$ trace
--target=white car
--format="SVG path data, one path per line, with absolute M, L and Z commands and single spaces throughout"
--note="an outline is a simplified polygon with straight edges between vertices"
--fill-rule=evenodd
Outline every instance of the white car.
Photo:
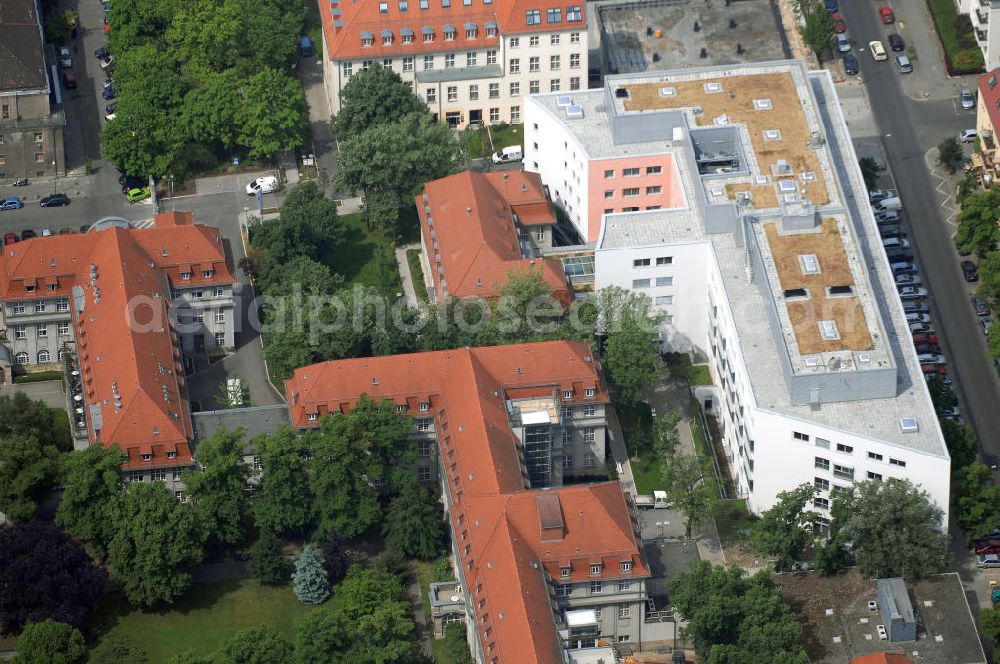
M 270 193 L 278 190 L 279 184 L 277 177 L 273 176 L 265 176 L 256 179 L 246 186 L 246 193 L 251 196 L 255 195 L 259 192 L 263 194 Z
M 906 286 L 899 289 L 899 297 L 903 300 L 908 300 L 921 299 L 927 296 L 928 291 L 924 288 L 918 287 Z
M 835 38 L 838 52 L 843 53 L 847 53 L 851 51 L 851 45 L 849 39 L 843 34 L 837 34 Z
M 960 141 L 964 143 L 974 141 L 977 137 L 977 133 L 976 129 L 964 129 L 960 132 L 959 137 Z
M 894 276 L 897 287 L 914 286 L 920 286 L 922 282 L 919 276 L 912 274 L 898 274 Z
M 932 321 L 929 315 L 925 313 L 916 312 L 906 313 L 906 319 L 908 323 L 926 323 L 928 324 Z
M 881 41 L 875 40 L 869 43 L 869 47 L 873 57 L 877 61 L 882 61 L 887 60 L 888 57 L 885 49 Z
M 918 362 L 924 365 L 931 365 L 929 364 L 938 365 L 945 364 L 945 360 L 942 355 L 935 353 L 922 353 L 918 354 Z
M 70 49 L 66 47 L 61 47 L 59 50 L 59 60 L 61 68 L 71 68 L 73 63 Z

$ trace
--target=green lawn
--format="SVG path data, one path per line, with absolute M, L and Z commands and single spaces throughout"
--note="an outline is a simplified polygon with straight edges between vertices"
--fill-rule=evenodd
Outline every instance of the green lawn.
M 495 125 L 491 125 L 482 129 L 483 136 L 482 143 L 483 143 L 484 157 L 496 152 L 505 147 L 516 145 L 521 146 L 523 151 L 523 125 L 519 124 L 511 125 L 503 123 Z M 491 145 L 490 138 L 492 138 L 492 148 Z
M 427 289 L 424 283 L 424 277 L 420 257 L 421 250 L 417 249 L 409 249 L 406 253 L 414 289 L 418 297 L 425 302 L 429 301 Z
M 661 490 L 665 488 L 662 476 L 662 466 L 659 459 L 653 450 L 646 448 L 640 454 L 639 459 L 632 459 L 631 465 L 637 493 L 641 495 L 651 495 L 654 489 Z
M 757 519 L 749 513 L 745 499 L 730 500 L 721 501 L 717 504 L 714 516 L 716 525 L 720 539 L 724 543 L 746 538 L 746 533 Z
M 209 655 L 216 651 L 224 641 L 239 630 L 266 624 L 277 627 L 291 640 L 294 619 L 316 608 L 299 602 L 289 586 L 275 588 L 264 586 L 251 579 L 196 584 L 179 602 L 168 610 L 156 611 L 130 610 L 123 598 L 108 602 L 99 607 L 95 632 L 99 641 L 111 635 L 124 635 L 145 650 L 151 663 L 162 664 L 179 652 L 191 649 L 201 655 Z
M 382 268 L 377 259 L 376 248 L 383 247 L 392 254 L 394 248 L 393 239 L 390 233 L 383 230 L 369 230 L 361 214 L 353 213 L 339 216 L 338 221 L 346 231 L 343 240 L 324 262 L 335 272 L 341 274 L 347 283 L 357 283 L 378 288 L 385 283 L 385 277 L 381 274 Z
M 694 386 L 701 385 L 709 385 L 713 384 L 709 367 L 707 364 L 693 365 L 690 356 L 686 353 L 670 353 L 666 355 L 665 360 L 670 375 L 683 377 L 687 379 L 690 384 Z
M 970 21 L 966 18 L 958 21 L 959 16 L 953 0 L 926 0 L 931 11 L 943 49 L 954 73 L 972 73 L 982 70 L 982 53 L 976 45 L 972 26 Z M 963 28 L 963 33 L 958 32 L 960 24 Z M 964 37 L 965 44 L 962 43 Z

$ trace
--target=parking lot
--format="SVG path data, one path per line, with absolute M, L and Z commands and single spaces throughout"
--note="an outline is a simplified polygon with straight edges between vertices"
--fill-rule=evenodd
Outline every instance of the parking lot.
M 768 0 L 742 0 L 730 2 L 723 0 L 674 0 L 661 4 L 641 4 L 623 3 L 598 7 L 605 74 L 784 59 L 792 56 L 784 43 L 780 24 Z

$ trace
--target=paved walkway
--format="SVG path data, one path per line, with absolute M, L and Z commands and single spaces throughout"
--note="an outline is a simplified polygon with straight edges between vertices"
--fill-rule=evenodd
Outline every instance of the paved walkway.
M 0 396 L 12 396 L 16 392 L 21 392 L 27 395 L 31 400 L 39 400 L 49 407 L 64 410 L 67 404 L 67 400 L 62 380 L 52 380 L 30 383 L 20 383 L 13 385 L 0 385 Z
M 610 406 L 607 410 L 608 414 L 607 434 L 613 457 L 616 463 L 616 468 L 618 472 L 618 478 L 624 492 L 635 496 L 637 493 L 631 466 L 620 423 L 614 408 Z
M 416 639 L 420 641 L 423 654 L 429 657 L 433 656 L 431 641 L 433 637 L 433 631 L 426 621 L 424 611 L 424 602 L 428 600 L 423 595 L 416 569 L 410 566 L 406 589 L 411 599 L 411 613 L 415 628 L 414 632 Z
M 395 254 L 396 260 L 401 277 L 403 291 L 409 306 L 416 307 L 419 305 L 419 299 L 414 288 L 414 281 L 410 269 L 406 253 L 412 249 L 418 249 L 419 245 L 416 243 L 395 248 Z
M 332 132 L 331 122 L 332 114 L 324 86 L 321 53 L 314 59 L 300 59 L 298 69 L 298 76 L 303 87 L 309 108 L 309 121 L 312 140 L 312 152 L 316 156 L 319 182 L 328 196 L 335 198 L 335 189 L 332 180 L 337 168 L 335 157 L 337 150 L 337 144 Z

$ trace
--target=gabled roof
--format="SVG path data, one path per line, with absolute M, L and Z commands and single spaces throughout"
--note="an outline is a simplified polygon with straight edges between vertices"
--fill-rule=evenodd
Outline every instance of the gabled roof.
M 510 273 L 526 270 L 540 270 L 543 280 L 550 285 L 559 300 L 568 305 L 572 298 L 561 262 L 556 259 L 523 259 L 512 213 L 524 218 L 527 226 L 555 222 L 555 215 L 546 197 L 538 174 L 513 171 L 486 174 L 465 171 L 427 183 L 417 202 L 422 234 L 436 288 L 440 296 L 445 292 L 454 297 L 496 297 Z
M 996 68 L 979 77 L 978 82 L 979 94 L 981 102 L 985 107 L 987 111 L 991 125 L 995 134 L 1000 130 L 1000 68 Z
M 34 0 L 5 0 L 0 6 L 0 92 L 9 92 L 48 89 L 48 81 L 45 70 L 45 63 L 42 47 L 42 34 Z
M 150 263 L 150 258 L 127 229 L 111 228 L 97 233 L 93 248 L 78 275 L 72 306 L 76 331 L 78 355 L 91 439 L 104 445 L 116 443 L 130 456 L 125 469 L 142 467 L 141 454 L 152 454 L 154 444 L 175 453 L 174 464 L 190 462 L 191 453 L 188 445 L 192 432 L 183 376 L 167 313 L 169 287 L 163 273 Z
M 499 35 L 506 35 L 565 30 L 586 30 L 584 2 L 567 3 L 556 0 L 422 0 L 322 0 L 319 5 L 328 54 L 331 59 L 370 58 L 450 51 L 466 51 L 499 45 Z M 570 6 L 578 8 L 580 21 L 567 21 Z M 538 23 L 528 24 L 527 10 L 538 10 Z M 548 8 L 559 9 L 559 22 L 549 22 Z M 446 28 L 455 30 L 454 40 L 446 41 L 444 35 Z M 470 39 L 465 35 L 471 23 L 476 26 L 476 35 Z M 433 30 L 434 40 L 426 44 L 423 35 L 429 30 Z M 391 43 L 383 44 L 383 34 L 387 31 L 393 35 Z M 403 43 L 403 33 L 412 35 L 411 43 Z M 497 35 L 486 37 L 489 27 L 498 31 Z M 363 39 L 371 40 L 371 46 L 363 46 Z
M 563 404 L 608 402 L 598 363 L 584 342 L 555 341 L 326 362 L 298 369 L 285 384 L 293 426 L 317 426 L 308 414 L 347 411 L 363 392 L 375 400 L 389 398 L 418 417 L 435 417 L 447 487 L 452 497 L 451 523 L 458 542 L 459 558 L 479 624 L 478 630 L 487 659 L 506 664 L 561 664 L 561 649 L 548 592 L 548 578 L 560 578 L 562 565 L 571 565 L 573 581 L 648 577 L 626 498 L 619 483 L 530 490 L 521 464 L 518 441 L 510 426 L 506 398 L 534 395 L 555 397 Z M 601 574 L 591 575 L 590 565 L 601 563 Z

